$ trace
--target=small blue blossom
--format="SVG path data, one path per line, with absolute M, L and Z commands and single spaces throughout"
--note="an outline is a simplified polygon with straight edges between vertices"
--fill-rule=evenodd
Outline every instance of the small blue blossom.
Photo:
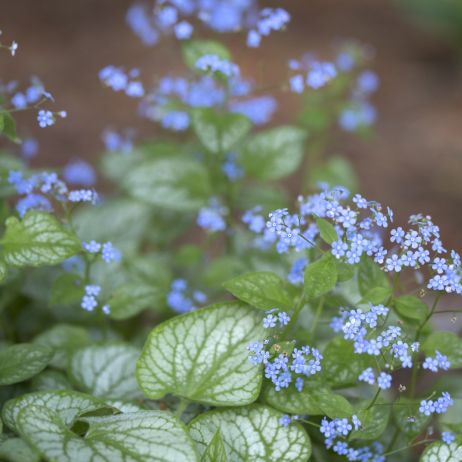
M 328 62 L 312 62 L 306 78 L 307 85 L 314 89 L 319 89 L 325 85 L 337 75 L 337 72 L 334 65 Z
M 45 127 L 54 125 L 55 121 L 55 118 L 52 112 L 48 110 L 39 110 L 38 112 L 37 119 L 38 123 L 41 128 L 45 128 Z
M 101 244 L 93 240 L 89 241 L 91 242 L 84 242 L 82 243 L 83 247 L 87 252 L 92 253 L 98 253 L 101 249 Z
M 239 76 L 239 67 L 235 64 L 227 60 L 223 59 L 216 55 L 204 55 L 196 61 L 195 67 L 203 71 L 209 71 L 213 73 L 218 72 L 228 77 L 235 77 Z
M 290 416 L 286 414 L 285 414 L 280 418 L 279 422 L 282 426 L 287 427 L 288 427 L 292 420 Z
M 296 285 L 304 283 L 304 271 L 308 263 L 308 259 L 305 257 L 301 257 L 294 261 L 291 268 L 287 278 L 290 283 Z
M 115 262 L 119 262 L 122 256 L 120 251 L 115 247 L 113 245 L 111 242 L 107 242 L 103 244 L 102 245 L 102 252 L 101 256 L 104 262 L 109 263 Z
M 82 160 L 77 160 L 79 161 L 74 161 L 67 164 L 63 171 L 63 177 L 66 182 L 70 184 L 79 184 L 86 187 L 93 186 L 96 180 L 96 174 L 94 169 L 89 163 Z
M 358 380 L 361 381 L 365 382 L 371 385 L 373 385 L 375 382 L 375 378 L 374 373 L 372 368 L 367 368 L 359 375 Z
M 269 328 L 274 328 L 276 325 L 277 318 L 273 315 L 272 314 L 268 314 L 263 320 L 263 327 L 268 329 Z
M 203 207 L 199 212 L 197 218 L 197 225 L 203 229 L 211 232 L 215 232 L 224 231 L 226 228 L 226 222 L 224 218 L 227 213 L 226 208 L 222 207 L 216 199 L 211 199 L 209 207 Z
M 278 320 L 281 326 L 285 326 L 289 323 L 290 319 L 290 316 L 285 312 L 281 312 L 279 313 L 278 314 Z
M 384 372 L 381 372 L 377 378 L 377 384 L 380 389 L 385 390 L 390 388 L 391 386 L 392 377 L 391 375 Z
M 442 441 L 448 445 L 455 441 L 455 436 L 452 432 L 444 431 L 446 432 L 442 432 Z

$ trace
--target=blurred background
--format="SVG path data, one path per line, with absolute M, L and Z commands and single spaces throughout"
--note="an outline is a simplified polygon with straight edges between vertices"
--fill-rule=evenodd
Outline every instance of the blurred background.
M 288 31 L 272 34 L 257 51 L 246 48 L 244 35 L 233 34 L 227 41 L 244 76 L 265 77 L 265 83 L 276 83 L 285 79 L 287 59 L 312 51 L 324 59 L 332 58 L 333 45 L 344 39 L 354 39 L 370 46 L 376 56 L 370 67 L 380 76 L 380 89 L 372 99 L 378 110 L 376 133 L 365 141 L 349 135 L 341 135 L 330 150 L 349 159 L 357 171 L 362 192 L 368 197 L 389 205 L 402 217 L 419 212 L 432 215 L 441 228 L 443 237 L 449 247 L 462 248 L 459 237 L 462 224 L 462 3 L 458 0 L 286 0 L 260 3 L 286 8 L 293 16 Z M 102 67 L 111 64 L 128 68 L 139 67 L 147 85 L 166 73 L 181 73 L 179 46 L 174 39 L 166 39 L 154 48 L 145 48 L 125 23 L 125 14 L 132 1 L 114 0 L 0 0 L 2 19 L 0 27 L 6 44 L 15 39 L 20 45 L 16 57 L 2 56 L 1 73 L 3 80 L 17 79 L 26 84 L 31 74 L 39 76 L 56 99 L 52 110 L 68 110 L 68 118 L 60 121 L 51 129 L 39 129 L 33 112 L 19 115 L 20 136 L 35 136 L 41 145 L 33 166 L 61 166 L 73 159 L 83 158 L 95 164 L 104 149 L 100 134 L 108 127 L 118 129 L 135 128 L 139 139 L 162 132 L 157 125 L 137 116 L 136 102 L 102 87 L 97 75 Z M 293 95 L 277 94 L 280 106 L 273 123 L 290 122 L 297 106 L 297 99 Z

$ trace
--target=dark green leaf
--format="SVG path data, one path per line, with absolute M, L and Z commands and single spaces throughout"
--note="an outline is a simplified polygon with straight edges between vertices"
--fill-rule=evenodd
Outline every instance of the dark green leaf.
M 305 270 L 304 277 L 304 292 L 307 299 L 312 300 L 317 298 L 325 294 L 334 288 L 337 282 L 337 266 L 335 257 L 330 253 L 325 253 L 320 259 L 308 265 Z

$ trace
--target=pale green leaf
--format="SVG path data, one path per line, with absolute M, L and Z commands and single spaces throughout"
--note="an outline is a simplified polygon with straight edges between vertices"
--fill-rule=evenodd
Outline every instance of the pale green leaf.
M 215 154 L 227 152 L 243 139 L 250 129 L 252 124 L 249 119 L 242 115 L 238 114 L 223 112 L 218 112 L 209 108 L 197 108 L 192 111 L 192 125 L 195 133 L 202 144 L 207 150 Z
M 420 462 L 460 462 L 462 459 L 462 444 L 454 442 L 448 445 L 440 441 L 437 441 L 426 448 L 422 455 L 421 454 Z
M 0 460 L 7 462 L 39 462 L 40 457 L 37 451 L 30 446 L 27 442 L 20 438 L 11 438 L 6 440 L 0 444 Z
M 309 460 L 311 453 L 311 441 L 301 425 L 292 423 L 289 427 L 285 427 L 280 424 L 281 413 L 265 406 L 259 405 L 253 405 L 247 407 L 225 410 L 212 411 L 201 415 L 192 421 L 189 426 L 190 434 L 197 444 L 200 454 L 204 453 L 208 445 L 219 428 L 229 462 L 242 462 L 246 461 L 259 462 L 275 461 L 282 462 L 305 462 Z
M 77 253 L 81 250 L 81 244 L 73 232 L 67 229 L 53 216 L 47 213 L 34 211 L 29 211 L 21 221 L 15 217 L 9 217 L 6 221 L 6 229 L 3 241 L 4 259 L 8 265 L 20 267 L 25 266 L 37 266 L 58 264 Z
M 358 288 L 361 295 L 364 296 L 372 289 L 379 287 L 389 288 L 390 284 L 386 275 L 383 271 L 378 264 L 376 264 L 370 257 L 363 256 L 359 264 L 358 275 Z
M 0 385 L 8 385 L 24 381 L 34 376 L 43 370 L 49 363 L 53 355 L 53 351 L 47 347 L 25 343 L 10 346 L 0 350 Z
M 72 390 L 73 388 L 66 375 L 62 372 L 54 370 L 45 370 L 39 374 L 34 377 L 31 382 L 31 389 L 34 391 L 61 390 Z
M 56 412 L 66 425 L 71 426 L 75 419 L 81 415 L 105 407 L 105 403 L 91 396 L 70 390 L 60 391 L 48 391 L 28 393 L 7 402 L 2 409 L 2 418 L 4 422 L 11 430 L 16 431 L 16 420 L 19 412 L 24 408 L 33 405 L 42 406 L 50 409 Z
M 210 186 L 207 172 L 203 165 L 190 159 L 183 159 L 173 158 L 171 159 L 158 159 L 146 162 L 128 171 L 123 181 L 124 188 L 135 198 L 152 205 L 174 211 L 195 211 L 206 203 L 210 194 Z
M 53 356 L 50 362 L 51 365 L 56 368 L 65 370 L 68 364 L 69 356 L 72 352 L 74 350 L 88 344 L 91 340 L 88 331 L 84 328 L 67 324 L 57 324 L 39 335 L 32 341 L 37 345 L 41 345 L 53 349 Z
M 221 434 L 219 428 L 210 442 L 207 447 L 201 458 L 201 462 L 229 462 L 227 457 L 225 448 Z
M 138 381 L 146 396 L 153 399 L 160 399 L 168 393 L 196 401 L 218 406 L 242 405 L 251 403 L 257 399 L 261 385 L 261 369 L 249 363 L 247 346 L 254 340 L 265 338 L 266 334 L 262 326 L 262 315 L 249 307 L 238 303 L 228 302 L 197 310 L 171 319 L 161 324 L 153 330 L 149 336 L 137 365 L 137 375 Z
M 72 378 L 83 390 L 89 392 L 92 396 L 116 399 L 134 399 L 142 396 L 136 381 L 135 374 L 136 361 L 139 356 L 139 350 L 129 345 L 115 344 L 113 345 L 97 345 L 85 347 L 75 352 L 70 361 L 69 371 Z
M 44 407 L 32 405 L 21 410 L 18 416 L 18 427 L 20 434 L 44 456 L 47 460 L 65 462 L 85 461 L 92 462 L 106 461 L 111 462 L 176 462 L 180 461 L 189 462 L 197 462 L 198 458 L 192 441 L 181 423 L 168 413 L 157 411 L 146 411 L 106 417 L 95 417 L 85 419 L 90 426 L 84 438 L 77 435 L 69 430 L 56 412 Z
M 269 272 L 256 272 L 252 273 L 247 273 L 236 277 L 224 283 L 223 286 L 237 298 L 253 306 L 266 310 L 276 308 L 292 309 L 292 301 L 285 287 L 285 283 L 280 277 L 273 273 Z

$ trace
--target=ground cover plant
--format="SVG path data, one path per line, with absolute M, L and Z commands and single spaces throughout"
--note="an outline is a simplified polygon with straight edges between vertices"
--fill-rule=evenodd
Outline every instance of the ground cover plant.
M 369 98 L 379 87 L 379 77 L 370 69 L 372 54 L 369 46 L 349 40 L 338 44 L 327 58 L 316 57 L 314 49 L 302 57 L 280 57 L 287 74 L 282 82 L 257 83 L 241 69 L 224 42 L 235 33 L 257 57 L 261 41 L 276 40 L 291 20 L 284 8 L 268 8 L 253 1 L 173 1 L 131 5 L 125 20 L 146 47 L 174 43 L 184 62 L 183 73 L 160 76 L 153 82 L 139 70 L 124 68 L 122 63 L 102 63 L 99 75 L 103 91 L 122 93 L 138 102 L 139 115 L 164 128 L 163 137 L 137 141 L 130 130 L 107 130 L 103 135 L 106 150 L 99 164 L 99 174 L 113 186 L 99 195 L 95 188 L 96 172 L 86 161 L 73 161 L 60 171 L 32 169 L 29 160 L 36 154 L 36 140 L 23 137 L 15 122 L 20 111 L 34 111 L 40 129 L 52 130 L 67 114 L 37 76 L 28 84 L 6 80 L 0 86 L 0 132 L 6 147 L 0 154 L 1 233 L 0 246 L 0 392 L 1 404 L 0 461 L 47 461 L 393 461 L 454 462 L 462 460 L 462 427 L 460 387 L 456 369 L 462 366 L 462 340 L 455 332 L 435 328 L 434 317 L 451 311 L 446 302 L 462 293 L 460 255 L 442 242 L 438 225 L 425 213 L 396 218 L 389 206 L 362 196 L 353 170 L 343 157 L 325 155 L 339 130 L 366 138 L 371 134 L 377 113 Z M 297 99 L 300 112 L 281 125 L 269 124 L 282 98 Z M 7 23 L 1 36 L 1 59 L 12 59 L 21 51 L 16 42 L 6 41 Z M 296 186 L 300 195 L 294 199 L 287 186 Z

